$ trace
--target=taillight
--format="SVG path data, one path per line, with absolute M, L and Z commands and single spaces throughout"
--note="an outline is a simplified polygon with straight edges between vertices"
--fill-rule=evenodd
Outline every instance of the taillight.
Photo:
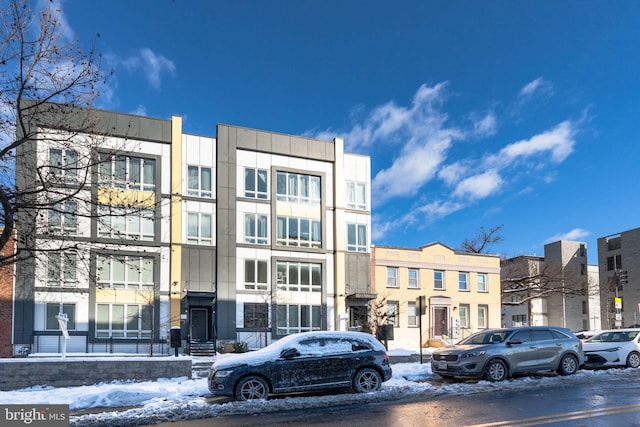
M 389 362 L 389 358 L 387 353 L 383 353 L 383 357 L 386 362 Z

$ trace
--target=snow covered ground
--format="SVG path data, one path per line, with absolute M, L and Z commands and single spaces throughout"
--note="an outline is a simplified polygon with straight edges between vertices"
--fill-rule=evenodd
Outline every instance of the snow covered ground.
M 380 391 L 366 394 L 346 393 L 335 395 L 274 398 L 267 401 L 231 402 L 223 399 L 223 403 L 218 402 L 209 394 L 206 378 L 181 378 L 142 382 L 129 382 L 123 381 L 86 386 L 57 388 L 38 386 L 14 391 L 0 391 L 0 404 L 68 404 L 73 414 L 69 425 L 94 427 L 103 426 L 130 426 L 239 414 L 322 407 L 350 404 L 397 400 L 414 395 L 435 396 L 450 394 L 472 394 L 500 390 L 512 390 L 570 382 L 580 383 L 596 381 L 603 376 L 624 376 L 628 370 L 620 369 L 591 371 L 581 370 L 571 377 L 549 376 L 522 377 L 498 383 L 484 381 L 474 382 L 436 382 L 438 376 L 431 373 L 430 363 L 393 363 L 393 378 L 384 383 Z M 121 407 L 131 407 L 124 411 Z M 94 413 L 99 408 L 105 408 Z

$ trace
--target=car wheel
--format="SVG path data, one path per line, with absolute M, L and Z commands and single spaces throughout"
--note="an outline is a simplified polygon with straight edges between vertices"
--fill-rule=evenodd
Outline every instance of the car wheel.
M 353 384 L 353 388 L 356 392 L 361 393 L 365 393 L 375 391 L 380 389 L 382 383 L 382 379 L 380 374 L 374 369 L 370 368 L 365 368 L 358 371 L 354 377 Z
M 256 376 L 250 376 L 244 378 L 238 382 L 235 388 L 235 396 L 237 400 L 243 401 L 259 399 L 266 399 L 269 392 L 268 384 L 263 378 Z
M 484 377 L 488 380 L 494 382 L 502 381 L 507 378 L 507 366 L 503 361 L 498 359 L 493 360 L 489 361 L 485 369 Z
M 640 365 L 640 354 L 636 352 L 631 352 L 628 356 L 627 358 L 626 365 L 628 367 L 634 368 L 638 368 Z
M 578 364 L 577 359 L 573 356 L 568 354 L 563 356 L 561 360 L 558 368 L 558 372 L 562 375 L 571 375 L 576 373 L 578 369 Z

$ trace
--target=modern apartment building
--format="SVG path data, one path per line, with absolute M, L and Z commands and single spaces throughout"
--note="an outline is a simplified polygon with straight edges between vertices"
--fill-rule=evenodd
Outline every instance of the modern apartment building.
M 600 293 L 602 324 L 602 328 L 615 328 L 635 326 L 640 325 L 640 227 L 597 239 L 600 286 Z
M 51 120 L 33 120 L 32 139 L 17 152 L 16 184 L 42 190 L 39 198 L 54 198 L 48 209 L 22 211 L 18 224 L 19 246 L 43 249 L 17 263 L 14 354 L 59 352 L 63 338 L 56 315 L 66 312 L 68 319 L 67 352 L 168 353 L 169 330 L 180 326 L 183 349 L 193 350 L 242 340 L 254 349 L 290 333 L 315 329 L 346 329 L 350 313 L 362 313 L 372 296 L 370 285 L 370 157 L 346 153 L 341 138 L 327 141 L 219 124 L 213 137 L 183 133 L 181 116 L 166 120 L 98 110 L 79 110 L 92 120 L 91 132 L 78 132 L 68 119 L 64 127 L 50 127 Z
M 372 264 L 374 272 L 374 287 L 379 303 L 384 311 L 383 320 L 393 325 L 393 339 L 388 342 L 390 348 L 413 349 L 428 345 L 430 340 L 435 342 L 461 339 L 483 329 L 500 327 L 500 258 L 494 255 L 478 254 L 455 251 L 443 244 L 435 242 L 416 249 L 382 246 L 375 246 L 372 251 Z M 418 313 L 418 300 L 422 296 L 424 303 L 424 314 Z
M 590 315 L 598 312 L 596 285 L 589 282 L 589 269 L 587 263 L 587 248 L 584 242 L 559 241 L 544 245 L 544 257 L 532 256 L 521 256 L 501 261 L 503 324 L 508 327 L 530 325 L 552 325 L 566 327 L 574 331 L 598 328 L 597 321 L 600 317 Z

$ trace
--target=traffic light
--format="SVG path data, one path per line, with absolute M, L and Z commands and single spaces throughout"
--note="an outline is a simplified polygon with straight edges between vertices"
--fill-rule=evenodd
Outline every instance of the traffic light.
M 622 270 L 619 272 L 618 279 L 620 285 L 624 285 L 628 283 L 628 274 L 627 270 Z

